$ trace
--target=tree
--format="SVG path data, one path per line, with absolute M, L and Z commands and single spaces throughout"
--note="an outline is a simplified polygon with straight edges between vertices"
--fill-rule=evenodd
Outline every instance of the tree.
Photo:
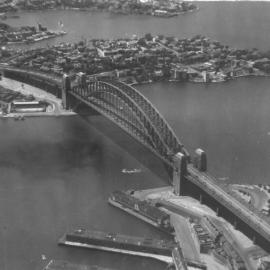
M 140 38 L 137 43 L 139 45 L 143 47 L 145 47 L 147 45 L 144 38 Z
M 146 34 L 145 34 L 144 38 L 148 41 L 152 41 L 153 39 L 153 38 L 151 34 L 152 33 L 148 33 Z
M 159 33 L 158 38 L 159 40 L 163 40 L 164 39 L 164 35 L 160 34 Z

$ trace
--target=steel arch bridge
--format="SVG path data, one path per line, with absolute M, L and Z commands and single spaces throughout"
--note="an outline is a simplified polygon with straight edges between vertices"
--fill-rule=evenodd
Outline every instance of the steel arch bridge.
M 173 131 L 172 129 L 166 121 L 150 101 L 146 98 L 136 89 L 124 83 L 114 80 L 93 80 L 84 85 L 77 85 L 70 88 L 67 95 L 71 95 L 85 104 L 91 107 L 112 121 L 141 143 L 147 147 L 169 165 L 172 165 L 172 156 L 178 152 L 181 152 L 189 157 L 188 153 Z
M 32 70 L 28 70 L 0 65 L 0 70 L 4 73 L 4 77 L 14 79 L 43 89 L 53 94 L 62 99 L 63 103 L 67 104 L 71 96 L 95 110 L 109 119 L 125 131 L 130 135 L 148 148 L 163 160 L 163 161 L 172 167 L 172 158 L 175 153 L 182 152 L 189 160 L 189 154 L 177 137 L 170 126 L 150 101 L 134 88 L 126 84 L 115 80 L 101 79 L 93 79 L 87 82 L 78 84 L 70 85 L 70 81 L 71 77 L 63 77 L 63 81 L 60 76 L 53 76 Z M 66 78 L 68 78 L 69 83 L 66 85 Z

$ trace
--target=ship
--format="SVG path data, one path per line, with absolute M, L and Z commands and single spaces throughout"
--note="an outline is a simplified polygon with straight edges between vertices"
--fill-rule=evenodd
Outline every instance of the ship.
M 172 263 L 172 251 L 177 244 L 173 241 L 165 240 L 160 240 L 148 238 L 138 237 L 129 236 L 115 233 L 110 233 L 99 231 L 93 231 L 82 229 L 78 229 L 67 233 L 59 240 L 58 244 L 61 245 L 81 247 L 114 252 L 127 254 L 146 257 L 154 258 L 168 263 Z

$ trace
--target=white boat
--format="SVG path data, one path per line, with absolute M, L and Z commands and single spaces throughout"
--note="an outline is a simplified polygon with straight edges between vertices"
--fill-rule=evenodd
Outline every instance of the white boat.
M 136 169 L 131 169 L 129 170 L 125 168 L 123 170 L 122 168 L 122 173 L 128 174 L 141 173 L 142 171 L 143 170 L 139 169 L 134 168 Z

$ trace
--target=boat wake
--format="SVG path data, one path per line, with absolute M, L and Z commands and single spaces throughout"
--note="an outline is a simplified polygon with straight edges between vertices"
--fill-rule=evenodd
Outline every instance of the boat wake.
M 222 181 L 226 181 L 229 180 L 229 177 L 219 177 L 218 180 Z

